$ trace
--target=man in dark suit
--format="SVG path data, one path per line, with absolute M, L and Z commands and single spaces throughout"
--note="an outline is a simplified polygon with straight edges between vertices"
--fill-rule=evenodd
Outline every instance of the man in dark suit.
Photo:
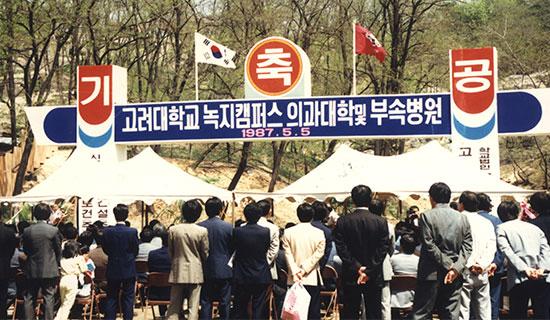
M 44 300 L 44 319 L 53 319 L 54 313 L 54 298 L 59 270 L 61 255 L 61 245 L 62 237 L 57 228 L 46 223 L 51 213 L 50 206 L 44 203 L 39 203 L 33 209 L 33 215 L 37 222 L 24 230 L 23 237 L 23 242 L 24 252 L 27 256 L 25 264 L 25 274 L 28 281 L 28 290 L 25 294 L 24 299 L 24 307 L 25 319 L 33 319 L 36 301 L 40 289 Z
M 272 280 L 269 265 L 266 257 L 271 241 L 271 237 L 270 230 L 257 224 L 263 212 L 256 203 L 251 203 L 246 206 L 244 210 L 244 214 L 247 220 L 247 225 L 234 229 L 234 236 L 235 254 L 233 264 L 233 274 L 235 286 L 234 291 L 235 296 L 234 301 L 235 310 L 234 315 L 234 319 L 248 319 L 247 311 L 249 302 L 252 299 L 252 319 L 266 319 L 268 315 L 266 309 L 267 289 Z
M 13 229 L 6 226 L 0 221 L 0 290 L 0 319 L 7 319 L 7 304 L 6 306 L 8 295 L 8 285 L 10 278 L 10 262 L 15 250 L 17 243 L 17 239 L 15 233 Z
M 148 268 L 149 272 L 156 272 L 169 273 L 171 269 L 171 259 L 169 254 L 168 245 L 168 231 L 161 231 L 157 234 L 161 239 L 162 243 L 162 247 L 158 249 L 152 250 L 149 252 L 147 261 L 148 263 Z M 170 288 L 160 288 L 154 287 L 154 283 L 148 290 L 148 298 L 152 300 L 170 300 Z M 158 305 L 160 316 L 165 316 L 167 307 L 163 305 Z
M 352 189 L 351 196 L 356 207 L 353 213 L 344 216 L 338 219 L 333 235 L 338 254 L 343 261 L 342 272 L 344 295 L 344 309 L 341 318 L 348 319 L 358 319 L 361 295 L 363 294 L 366 310 L 366 317 L 370 319 L 378 319 L 382 318 L 381 307 L 381 296 L 383 284 L 382 264 L 388 251 L 388 245 L 389 233 L 387 223 L 383 218 L 370 213 L 368 206 L 371 201 L 372 195 L 371 189 L 364 185 L 358 185 Z
M 460 292 L 463 282 L 461 276 L 472 250 L 472 239 L 469 222 L 466 217 L 453 209 L 449 205 L 451 190 L 444 182 L 433 183 L 429 190 L 429 196 L 432 209 L 422 214 L 419 220 L 422 237 L 422 247 L 420 255 L 418 270 L 418 279 L 413 308 L 413 319 L 430 319 L 435 306 L 441 319 L 458 319 L 460 311 Z
M 330 208 L 323 202 L 319 201 L 315 201 L 312 205 L 315 211 L 315 213 L 311 225 L 323 231 L 325 239 L 325 246 L 324 255 L 319 263 L 321 270 L 325 267 L 331 252 L 333 243 L 332 234 L 331 229 L 327 227 L 324 223 L 328 216 L 330 212 Z
M 219 299 L 220 319 L 228 319 L 231 295 L 231 288 L 232 270 L 228 263 L 234 251 L 232 241 L 232 225 L 221 220 L 219 216 L 223 208 L 223 203 L 219 198 L 215 197 L 208 200 L 205 204 L 205 211 L 209 218 L 198 224 L 208 230 L 209 252 L 205 268 L 205 281 L 201 290 L 200 303 L 201 307 L 200 316 L 201 319 L 212 319 L 212 301 Z
M 103 236 L 102 247 L 108 258 L 106 274 L 107 280 L 107 284 L 106 319 L 115 319 L 116 313 L 119 290 L 123 290 L 120 299 L 123 316 L 124 320 L 133 318 L 133 306 L 135 295 L 135 286 L 136 276 L 135 259 L 138 253 L 138 249 L 139 243 L 137 230 L 126 226 L 125 221 L 128 217 L 128 207 L 123 204 L 118 204 L 113 210 L 117 224 L 113 227 L 104 228 Z

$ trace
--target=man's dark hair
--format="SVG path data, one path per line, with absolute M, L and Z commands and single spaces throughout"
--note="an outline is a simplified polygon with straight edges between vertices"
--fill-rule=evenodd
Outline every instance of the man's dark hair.
M 51 209 L 49 205 L 45 203 L 39 203 L 33 207 L 33 215 L 36 220 L 48 220 L 51 214 Z
M 400 241 L 400 246 L 403 253 L 408 254 L 413 254 L 415 251 L 417 244 L 415 238 L 410 234 L 405 234 L 401 236 Z
M 131 227 L 131 225 L 130 221 L 126 220 L 125 219 L 124 223 L 126 227 Z
M 529 199 L 529 203 L 531 207 L 534 211 L 540 215 L 550 215 L 550 198 L 549 196 L 546 192 L 542 191 L 541 192 L 537 192 L 531 195 Z
M 152 240 L 154 235 L 152 229 L 148 227 L 144 227 L 140 233 L 140 239 L 142 243 L 150 243 Z
M 67 241 L 64 245 L 62 252 L 62 257 L 66 259 L 72 258 L 77 256 L 79 253 L 79 244 L 75 241 Z
M 154 226 L 161 223 L 158 219 L 154 219 L 150 221 L 148 225 L 150 228 L 154 228 Z
M 418 206 L 414 205 L 413 205 L 409 207 L 407 211 L 407 215 L 415 214 L 420 210 Z
M 297 224 L 293 222 L 290 222 L 286 223 L 284 228 L 285 230 L 292 227 L 296 225 Z
M 213 217 L 218 216 L 221 212 L 223 208 L 223 203 L 220 198 L 215 197 L 211 197 L 213 198 L 208 199 L 205 204 L 205 210 L 208 217 Z
M 168 239 L 169 235 L 167 231 L 164 231 L 160 232 L 159 236 L 162 240 L 162 246 L 167 247 L 168 245 Z
M 493 205 L 491 203 L 491 199 L 487 194 L 483 193 L 477 193 L 476 196 L 477 196 L 478 204 L 478 210 L 489 211 L 493 208 Z
M 17 222 L 17 230 L 20 235 L 22 235 L 25 229 L 30 226 L 30 223 L 28 221 L 24 220 Z
M 244 214 L 248 224 L 256 224 L 262 215 L 262 211 L 260 207 L 259 207 L 257 203 L 249 203 L 244 209 Z
M 433 183 L 429 190 L 429 196 L 433 199 L 434 203 L 445 204 L 449 203 L 451 195 L 451 191 L 448 185 L 442 182 Z
M 64 225 L 62 229 L 60 231 L 63 236 L 66 240 L 76 240 L 78 236 L 78 231 L 75 226 L 71 223 Z
M 300 222 L 311 222 L 315 213 L 315 210 L 312 205 L 311 205 L 307 203 L 303 203 L 298 206 L 297 211 L 297 215 Z
M 331 211 L 329 206 L 325 203 L 320 201 L 313 201 L 312 205 L 315 211 L 313 219 L 315 221 L 324 221 L 328 216 L 330 212 Z
M 257 204 L 261 211 L 262 215 L 264 217 L 268 215 L 271 209 L 271 202 L 267 199 L 263 199 L 259 201 L 258 200 Z
M 519 208 L 514 201 L 504 201 L 502 202 L 501 202 L 497 209 L 497 212 L 500 219 L 504 222 L 512 220 L 517 219 L 519 212 Z
M 385 206 L 384 202 L 378 199 L 374 199 L 370 202 L 369 207 L 370 212 L 378 216 L 382 216 L 385 210 Z
M 372 191 L 368 186 L 362 185 L 357 185 L 352 189 L 351 194 L 352 200 L 356 207 L 366 207 L 370 204 L 372 197 Z
M 474 192 L 468 191 L 463 191 L 459 198 L 459 203 L 463 205 L 464 206 L 464 210 L 471 212 L 477 212 L 478 210 L 478 203 L 477 196 Z
M 100 220 L 98 220 L 94 222 L 93 225 L 99 230 L 103 229 L 104 225 L 104 222 Z
M 118 222 L 122 222 L 127 221 L 129 209 L 128 211 L 128 206 L 124 204 L 117 204 L 116 207 L 113 208 L 113 212 L 116 220 Z
M 89 247 L 92 245 L 94 238 L 93 232 L 86 230 L 79 235 L 77 241 L 82 245 L 88 246 Z
M 182 205 L 181 210 L 183 220 L 184 220 L 189 223 L 193 223 L 197 221 L 199 218 L 202 212 L 202 207 L 200 203 L 197 199 L 193 199 L 187 201 Z

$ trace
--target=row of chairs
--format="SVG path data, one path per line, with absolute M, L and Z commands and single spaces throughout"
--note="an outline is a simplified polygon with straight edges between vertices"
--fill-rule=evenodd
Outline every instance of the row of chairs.
M 157 300 L 149 299 L 148 292 L 150 288 L 169 288 L 168 273 L 148 272 L 147 262 L 140 261 L 136 263 L 136 269 L 138 273 L 147 273 L 147 280 L 144 282 L 136 282 L 136 304 L 140 306 L 145 319 L 146 310 L 150 307 L 155 318 L 154 306 L 169 306 L 170 300 Z M 106 298 L 106 292 L 102 289 L 106 281 L 105 269 L 95 269 L 95 280 L 87 279 L 92 287 L 90 296 L 86 297 L 77 297 L 75 305 L 82 306 L 82 318 L 91 320 L 94 316 L 98 319 L 102 318 L 99 308 L 100 301 Z M 333 284 L 321 290 L 321 298 L 329 302 L 324 304 L 322 312 L 324 319 L 338 318 L 341 302 L 338 302 L 340 283 L 338 274 L 334 268 L 330 266 L 326 266 L 322 271 L 322 277 L 325 283 Z M 16 283 L 18 290 L 16 298 L 13 304 L 13 309 L 12 318 L 16 320 L 18 306 L 22 306 L 24 302 L 23 295 L 26 280 L 23 272 L 17 270 L 16 275 Z M 393 289 L 400 290 L 413 290 L 416 286 L 416 278 L 413 276 L 394 276 L 390 284 Z M 276 308 L 272 290 L 270 290 L 268 303 L 269 309 L 270 319 L 278 320 L 279 316 Z M 286 287 L 287 279 L 287 273 L 283 270 L 279 270 L 277 285 L 281 287 Z M 43 300 L 40 296 L 37 302 L 36 314 L 39 315 Z M 406 309 L 396 311 L 406 313 L 411 309 L 405 308 Z M 216 309 L 217 303 L 213 303 Z

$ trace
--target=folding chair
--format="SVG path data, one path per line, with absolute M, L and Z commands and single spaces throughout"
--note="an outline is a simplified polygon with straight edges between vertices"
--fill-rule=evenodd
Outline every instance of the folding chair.
M 135 304 L 139 303 L 141 308 L 142 312 L 144 311 L 144 283 L 146 283 L 138 278 L 136 282 L 135 291 Z M 148 272 L 148 262 L 146 261 L 136 261 L 135 264 L 136 268 L 136 272 L 138 275 L 142 274 L 147 274 Z
M 94 272 L 95 273 L 94 284 L 95 294 L 94 292 L 94 297 L 96 308 L 96 312 L 99 316 L 98 318 L 102 317 L 101 316 L 100 304 L 101 300 L 105 300 L 107 296 L 106 292 L 104 289 L 106 285 L 107 280 L 106 275 L 106 268 L 96 268 Z
M 320 292 L 320 298 L 327 297 L 329 298 L 329 302 L 324 310 L 322 308 L 321 312 L 325 314 L 324 315 L 323 319 L 331 319 L 333 316 L 335 320 L 339 318 L 338 292 L 339 282 L 338 272 L 332 267 L 327 265 L 323 269 L 321 273 L 324 285 Z M 330 287 L 327 287 L 328 284 Z
M 414 290 L 416 289 L 417 281 L 416 275 L 394 275 L 390 283 L 390 289 L 392 293 L 397 292 Z M 402 308 L 392 308 L 392 316 L 394 313 L 400 318 L 405 316 L 412 311 L 412 306 L 408 307 Z
M 145 309 L 143 313 L 144 320 L 147 320 L 146 313 L 147 307 L 151 305 L 152 314 L 154 319 L 156 318 L 154 310 L 154 306 L 161 306 L 159 305 L 170 306 L 170 298 L 165 300 L 161 299 L 150 299 L 150 289 L 159 288 L 157 289 L 168 288 L 172 287 L 168 281 L 169 277 L 169 273 L 152 272 L 148 274 L 147 281 L 145 284 L 146 297 L 145 300 Z
M 91 284 L 90 295 L 85 297 L 77 296 L 75 300 L 75 305 L 80 305 L 83 307 L 82 312 L 82 318 L 85 319 L 89 316 L 89 320 L 92 320 L 94 313 L 95 291 L 95 285 L 93 281 L 90 277 L 86 276 L 85 279 L 85 284 Z M 96 315 L 99 320 L 100 317 L 99 310 L 96 306 Z

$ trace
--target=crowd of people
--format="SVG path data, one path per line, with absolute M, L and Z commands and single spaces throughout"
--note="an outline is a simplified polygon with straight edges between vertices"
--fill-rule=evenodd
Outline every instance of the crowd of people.
M 139 232 L 128 224 L 128 206 L 119 203 L 113 210 L 117 225 L 107 226 L 97 221 L 80 234 L 71 223 L 54 226 L 51 222 L 52 208 L 43 202 L 32 207 L 36 223 L 21 222 L 15 226 L 0 224 L 0 319 L 7 319 L 7 310 L 18 291 L 24 297 L 24 305 L 17 314 L 20 319 L 34 319 L 39 295 L 43 302 L 43 319 L 66 319 L 74 317 L 76 296 L 89 296 L 96 274 L 105 274 L 106 283 L 96 283 L 94 289 L 106 292 L 105 302 L 100 307 L 106 319 L 115 319 L 119 311 L 125 319 L 133 319 L 137 283 L 147 281 L 147 274 L 136 269 L 136 262 L 147 263 L 148 271 L 166 273 L 171 287 L 151 289 L 146 293 L 150 298 L 170 300 L 168 308 L 160 306 L 158 311 L 169 320 L 184 317 L 184 301 L 187 301 L 185 315 L 188 319 L 211 319 L 215 300 L 220 319 L 268 319 L 270 294 L 274 295 L 276 311 L 280 316 L 286 289 L 300 282 L 310 295 L 308 319 L 319 319 L 321 315 L 321 290 L 338 287 L 342 319 L 390 319 L 404 314 L 391 312 L 393 308 L 410 309 L 406 316 L 412 319 L 429 319 L 437 312 L 440 319 L 498 319 L 501 304 L 502 278 L 507 277 L 506 290 L 509 296 L 509 319 L 527 319 L 529 303 L 536 319 L 550 319 L 550 196 L 545 192 L 534 193 L 529 199 L 529 205 L 518 206 L 514 201 L 502 201 L 495 212 L 487 194 L 464 191 L 455 203 L 451 203 L 451 191 L 445 183 L 434 183 L 429 190 L 430 210 L 420 213 L 418 207 L 410 207 L 405 220 L 393 226 L 384 216 L 385 202 L 372 198 L 372 190 L 364 185 L 355 186 L 351 192 L 354 210 L 340 217 L 331 214 L 332 209 L 325 202 L 301 203 L 296 211 L 299 224 L 289 223 L 282 230 L 269 220 L 272 211 L 271 202 L 267 200 L 249 203 L 244 209 L 244 219 L 233 225 L 223 220 L 224 204 L 219 198 L 210 198 L 203 204 L 198 200 L 188 200 L 181 206 L 181 223 L 167 227 L 157 220 L 152 221 Z M 389 285 L 395 274 L 416 277 L 416 287 L 398 291 Z M 327 265 L 337 271 L 339 282 L 323 279 L 323 270 Z M 16 275 L 17 270 L 26 280 L 22 289 Z M 199 222 L 204 209 L 207 218 Z

